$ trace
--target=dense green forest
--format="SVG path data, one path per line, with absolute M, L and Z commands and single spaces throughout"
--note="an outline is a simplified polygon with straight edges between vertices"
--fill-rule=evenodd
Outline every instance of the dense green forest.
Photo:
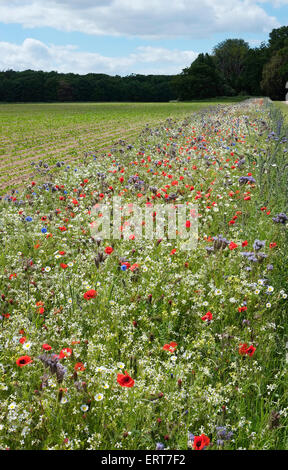
M 267 43 L 262 43 L 259 47 L 252 48 L 242 39 L 228 39 L 215 46 L 212 54 L 199 54 L 195 61 L 178 75 L 173 76 L 163 75 L 145 75 L 133 74 L 125 77 L 94 73 L 84 75 L 59 73 L 55 71 L 49 72 L 28 70 L 19 72 L 9 70 L 0 72 L 0 102 L 14 102 L 97 101 L 108 101 L 163 102 L 171 100 L 188 100 L 212 98 L 218 96 L 250 95 L 254 96 L 265 95 L 275 100 L 284 100 L 286 93 L 286 84 L 288 80 L 288 26 L 272 30 Z

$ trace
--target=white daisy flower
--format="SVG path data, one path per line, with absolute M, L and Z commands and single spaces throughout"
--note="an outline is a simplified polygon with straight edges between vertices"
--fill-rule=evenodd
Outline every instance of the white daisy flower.
M 95 396 L 95 400 L 98 401 L 99 401 L 103 400 L 104 396 L 103 394 L 99 393 Z

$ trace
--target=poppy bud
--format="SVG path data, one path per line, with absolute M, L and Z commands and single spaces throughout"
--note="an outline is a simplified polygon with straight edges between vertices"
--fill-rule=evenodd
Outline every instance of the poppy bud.
M 133 321 L 133 326 L 136 328 L 138 325 L 137 321 Z
M 177 382 L 179 387 L 180 388 L 182 384 L 182 380 L 180 379 L 179 378 Z

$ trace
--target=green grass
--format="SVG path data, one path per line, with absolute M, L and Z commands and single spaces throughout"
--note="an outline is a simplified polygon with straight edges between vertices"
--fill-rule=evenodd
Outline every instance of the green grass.
M 188 115 L 194 112 L 218 103 L 227 103 L 227 98 L 202 102 L 168 103 L 57 103 L 49 104 L 45 103 L 35 104 L 0 104 L 0 120 L 1 124 L 0 135 L 0 194 L 6 192 L 10 188 L 19 186 L 22 180 L 31 177 L 31 161 L 42 160 L 51 163 L 81 159 L 86 151 L 95 152 L 110 148 L 116 140 L 122 138 L 130 141 L 136 138 L 146 123 L 152 124 L 171 117 L 175 119 Z M 240 98 L 234 98 L 236 102 Z
M 284 115 L 287 122 L 288 116 L 288 104 L 278 101 L 275 102 L 275 103 L 280 109 Z

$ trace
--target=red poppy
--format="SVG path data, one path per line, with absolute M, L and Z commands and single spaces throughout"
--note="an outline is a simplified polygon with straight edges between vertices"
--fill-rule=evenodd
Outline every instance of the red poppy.
M 229 245 L 229 249 L 232 250 L 233 250 L 239 246 L 235 243 L 233 242 L 232 241 Z
M 94 299 L 98 294 L 98 292 L 92 289 L 88 290 L 84 295 L 84 299 L 89 300 Z
M 78 370 L 83 371 L 87 368 L 85 368 L 83 363 L 81 362 L 77 362 L 74 367 L 75 372 L 76 371 L 80 371 Z
M 239 307 L 238 310 L 240 313 L 247 310 L 247 307 L 245 306 L 241 306 L 243 307 Z
M 248 348 L 246 343 L 239 345 L 239 354 L 244 355 L 249 355 L 251 357 L 253 356 L 256 350 L 255 346 L 250 345 Z
M 165 350 L 169 351 L 169 352 L 173 353 L 177 347 L 177 343 L 175 342 L 170 342 L 169 344 L 165 344 L 162 349 Z
M 59 358 L 62 359 L 68 357 L 70 357 L 72 353 L 72 349 L 68 348 L 64 348 L 60 351 Z
M 45 343 L 45 344 L 42 345 L 42 349 L 46 350 L 47 351 L 51 350 L 52 348 L 50 345 Z
M 245 355 L 246 353 L 247 348 L 247 344 L 245 342 L 244 344 L 240 344 L 239 347 L 239 354 L 241 355 Z
M 256 350 L 256 349 L 255 347 L 251 345 L 251 347 L 250 345 L 248 349 L 247 347 L 246 354 L 249 355 L 251 357 L 252 357 Z
M 108 246 L 109 247 L 106 247 L 104 251 L 105 251 L 105 253 L 110 255 L 113 251 L 114 251 L 112 247 Z
M 202 318 L 201 316 L 201 320 L 204 321 L 211 321 L 213 319 L 213 315 L 212 314 L 209 310 Z
M 26 340 L 26 336 L 25 338 L 24 336 L 20 338 L 19 342 L 20 344 L 24 344 Z
M 26 355 L 27 356 L 22 356 L 17 359 L 16 362 L 17 366 L 22 367 L 32 362 L 32 361 L 31 357 Z
M 126 370 L 125 372 L 125 375 L 119 373 L 117 376 L 117 381 L 120 386 L 125 387 L 133 387 L 135 382 L 134 381 L 128 374 Z
M 201 434 L 201 436 L 196 436 L 194 437 L 193 448 L 196 450 L 201 450 L 205 447 L 209 445 L 210 441 L 209 436 L 208 438 L 205 434 Z
M 131 271 L 135 271 L 138 267 L 139 269 L 139 265 L 136 263 L 134 263 L 130 268 Z

